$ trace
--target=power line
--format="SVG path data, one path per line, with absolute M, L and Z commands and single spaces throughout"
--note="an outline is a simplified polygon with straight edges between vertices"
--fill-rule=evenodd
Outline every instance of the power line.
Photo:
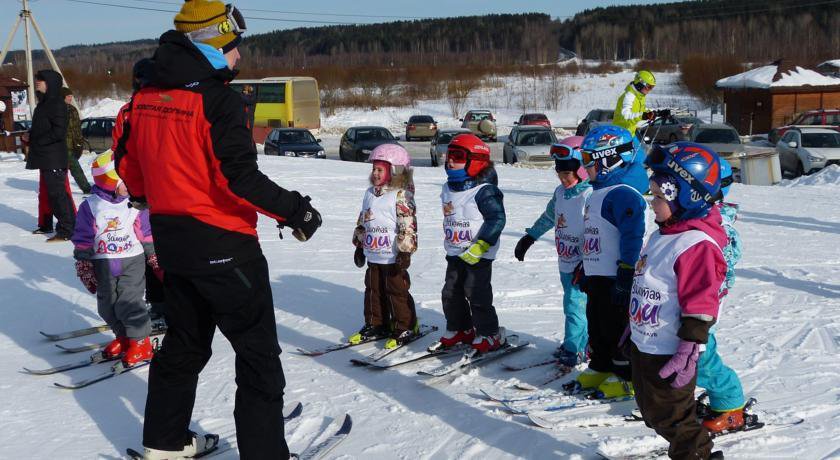
M 298 15 L 332 16 L 343 17 L 383 18 L 400 19 L 412 19 L 416 20 L 421 19 L 431 19 L 434 17 L 401 16 L 393 15 L 378 15 L 358 14 L 338 13 L 316 12 L 292 11 L 265 9 L 257 9 L 244 7 L 238 8 L 241 11 L 249 11 L 265 13 L 291 14 Z M 183 2 L 176 2 L 156 0 L 134 0 L 139 2 L 156 4 L 179 5 L 183 4 Z

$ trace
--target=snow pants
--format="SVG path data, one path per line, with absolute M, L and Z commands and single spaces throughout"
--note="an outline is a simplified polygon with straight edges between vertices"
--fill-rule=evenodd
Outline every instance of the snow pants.
M 73 234 L 75 223 L 76 207 L 71 193 L 67 169 L 47 170 L 41 169 L 40 174 L 38 200 L 38 228 L 50 231 L 54 228 L 53 223 L 53 216 L 57 218 L 56 235 L 69 237 Z
M 710 333 L 706 347 L 706 351 L 701 354 L 697 366 L 697 386 L 705 389 L 708 395 L 711 409 L 720 412 L 735 410 L 742 408 L 745 404 L 745 399 L 740 381 L 735 371 L 725 365 L 717 352 L 716 341 L 714 334 Z
M 657 355 L 641 353 L 634 343 L 631 347 L 632 378 L 635 391 L 635 399 L 646 425 L 653 429 L 670 443 L 668 455 L 673 459 L 709 459 L 713 443 L 709 433 L 696 418 L 696 402 L 694 396 L 696 377 L 681 388 L 671 388 L 672 377 L 663 380 L 658 374 L 660 369 L 671 359 L 672 355 Z
M 565 319 L 565 336 L 562 346 L 564 350 L 575 353 L 585 353 L 588 340 L 586 310 L 587 298 L 586 294 L 581 291 L 577 285 L 572 284 L 574 274 L 560 272 L 561 282 L 563 289 L 563 307 Z
M 98 312 L 104 321 L 109 325 L 116 336 L 127 337 L 134 339 L 139 339 L 149 336 L 151 331 L 151 323 L 144 301 L 146 256 L 142 254 L 134 257 L 111 259 L 93 259 L 94 271 L 97 281 L 97 300 Z
M 477 335 L 490 336 L 498 332 L 498 318 L 493 304 L 493 295 L 491 281 L 493 260 L 487 259 L 482 259 L 474 265 L 469 265 L 458 257 L 454 256 L 446 256 L 447 264 L 444 286 L 442 290 L 442 301 L 443 309 L 446 320 L 446 328 L 451 331 L 475 329 Z
M 235 350 L 236 389 L 234 415 L 239 453 L 242 460 L 265 459 L 289 459 L 289 451 L 284 437 L 283 402 L 285 379 L 279 356 L 281 350 L 277 340 L 277 328 L 266 259 L 261 257 L 218 273 L 196 276 L 167 272 L 164 279 L 165 297 L 165 317 L 168 327 L 161 348 L 155 355 L 151 363 L 143 433 L 143 446 L 163 450 L 180 450 L 190 438 L 188 430 L 194 405 L 199 374 L 211 357 L 211 346 L 217 326 Z
M 612 292 L 615 281 L 612 277 L 598 276 L 587 276 L 585 280 L 585 287 L 587 296 L 586 313 L 590 351 L 589 369 L 600 372 L 611 372 L 624 379 L 629 381 L 631 377 L 631 369 L 630 364 L 619 349 L 618 344 L 624 331 L 628 324 L 627 306 L 614 305 L 612 299 Z
M 91 186 L 80 164 L 78 159 L 72 151 L 68 151 L 68 160 L 70 173 L 79 188 L 86 194 L 91 192 Z
M 414 300 L 409 292 L 410 280 L 407 270 L 401 269 L 395 264 L 377 264 L 369 263 L 365 276 L 364 317 L 366 325 L 379 326 L 384 326 L 389 329 L 393 326 L 393 330 L 397 334 L 413 328 L 417 320 Z

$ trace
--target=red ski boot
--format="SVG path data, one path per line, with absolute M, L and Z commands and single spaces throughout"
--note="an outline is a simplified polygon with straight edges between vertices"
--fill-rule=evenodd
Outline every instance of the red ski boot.
M 128 338 L 123 336 L 118 336 L 111 342 L 107 346 L 103 348 L 102 352 L 102 356 L 107 359 L 114 358 L 118 356 L 126 350 L 128 346 Z
M 475 337 L 475 332 L 472 328 L 468 330 L 460 331 L 448 331 L 439 339 L 440 343 L 443 348 L 450 348 L 460 343 L 467 344 L 471 344 Z
M 152 359 L 154 351 L 152 344 L 148 336 L 144 338 L 139 340 L 131 339 L 126 339 L 129 343 L 125 350 L 125 353 L 122 359 L 123 364 L 126 368 Z
M 744 409 L 737 409 L 735 410 L 722 412 L 712 411 L 710 415 L 703 420 L 702 425 L 714 436 L 729 432 L 742 430 L 745 426 Z
M 496 334 L 489 336 L 483 336 L 477 335 L 471 345 L 473 349 L 480 353 L 485 353 L 499 349 L 505 342 L 505 338 L 503 334 L 503 329 L 500 327 Z

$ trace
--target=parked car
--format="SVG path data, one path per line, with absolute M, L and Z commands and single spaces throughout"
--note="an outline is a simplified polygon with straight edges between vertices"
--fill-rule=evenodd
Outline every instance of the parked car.
M 447 151 L 448 145 L 455 136 L 459 134 L 471 134 L 470 130 L 466 128 L 451 128 L 437 131 L 436 136 L 432 139 L 430 147 L 430 154 L 432 166 L 435 167 L 439 166 L 441 159 L 444 159 Z
M 320 145 L 321 139 L 316 139 L 307 129 L 299 128 L 275 128 L 267 135 L 264 147 L 264 153 L 267 155 L 273 155 L 295 157 L 320 158 L 326 158 L 324 148 Z
M 463 121 L 461 127 L 469 129 L 474 134 L 480 138 L 488 140 L 495 143 L 497 139 L 497 132 L 495 118 L 489 110 L 471 110 L 459 121 Z
M 514 125 L 525 126 L 529 126 L 533 125 L 538 126 L 543 126 L 551 129 L 551 124 L 548 118 L 545 114 L 539 113 L 527 113 L 522 115 L 521 115 L 518 121 L 513 123 Z
M 406 126 L 405 140 L 410 141 L 413 139 L 430 139 L 434 138 L 438 130 L 436 121 L 430 115 L 415 115 L 410 117 L 408 121 L 404 123 Z
M 82 134 L 87 142 L 88 151 L 101 153 L 111 148 L 112 144 L 112 133 L 115 123 L 115 117 L 94 117 L 82 119 L 80 125 Z
M 689 131 L 693 125 L 706 123 L 697 117 L 676 115 L 667 118 L 659 118 L 655 120 L 647 131 L 647 135 L 651 138 L 653 143 L 660 143 L 664 144 L 687 140 Z
M 608 124 L 612 122 L 614 113 L 614 110 L 610 109 L 594 109 L 589 112 L 585 118 L 581 121 L 576 130 L 576 136 L 584 136 L 594 127 L 603 124 Z
M 828 127 L 840 131 L 840 109 L 820 109 L 816 110 L 811 110 L 801 113 L 790 125 L 774 128 L 768 135 L 768 140 L 775 145 L 787 131 L 792 128 L 810 126 L 819 126 Z
M 550 155 L 550 148 L 552 144 L 558 142 L 556 135 L 552 130 L 543 126 L 515 126 L 512 130 L 503 148 L 503 162 L 509 164 L 520 162 L 539 163 L 552 161 Z
M 384 144 L 399 144 L 397 140 L 387 128 L 375 126 L 351 127 L 345 132 L 340 141 L 339 152 L 340 159 L 344 161 L 367 161 L 373 149 L 378 146 Z
M 796 177 L 814 172 L 832 164 L 840 164 L 840 134 L 832 129 L 813 127 L 804 127 L 788 130 L 777 144 L 781 168 L 783 173 L 787 172 Z
M 720 156 L 730 162 L 733 169 L 740 170 L 740 156 L 745 151 L 738 132 L 731 125 L 719 123 L 705 123 L 693 125 L 690 129 L 687 140 L 705 145 L 717 152 Z

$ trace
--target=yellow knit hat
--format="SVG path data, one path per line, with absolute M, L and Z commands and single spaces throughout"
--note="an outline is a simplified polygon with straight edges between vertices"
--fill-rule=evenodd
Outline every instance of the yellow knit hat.
M 191 39 L 205 43 L 213 47 L 227 52 L 236 47 L 241 41 L 241 34 L 245 27 L 244 21 L 236 9 L 218 0 L 186 0 L 174 20 L 175 30 L 190 35 Z M 229 11 L 233 11 L 238 24 L 232 24 L 229 18 Z

